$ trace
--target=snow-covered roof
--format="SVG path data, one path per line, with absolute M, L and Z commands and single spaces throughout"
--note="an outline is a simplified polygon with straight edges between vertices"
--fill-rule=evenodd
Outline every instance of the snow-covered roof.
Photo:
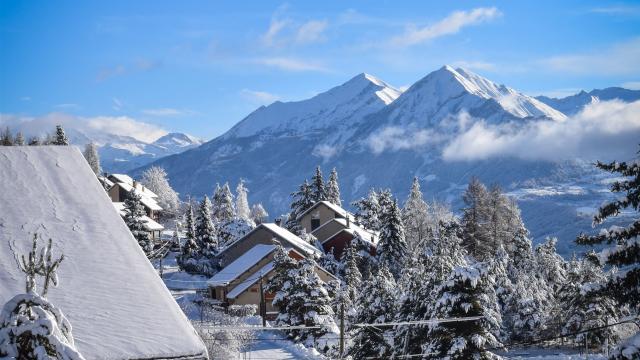
M 379 233 L 375 231 L 364 228 L 353 222 L 353 220 L 350 220 L 347 227 L 347 220 L 343 218 L 336 218 L 333 220 L 338 222 L 349 229 L 350 231 L 359 233 L 361 237 L 365 240 L 374 244 L 377 243 L 379 237 Z
M 111 174 L 110 177 L 112 177 L 127 191 L 129 192 L 133 189 L 134 183 L 136 191 L 139 195 L 148 197 L 152 198 L 156 198 L 159 196 L 139 182 L 134 180 L 130 176 L 123 174 Z
M 337 205 L 334 204 L 328 201 L 321 201 L 316 203 L 308 209 L 299 215 L 298 215 L 297 219 L 301 218 L 316 208 L 321 204 L 326 206 L 332 210 L 333 211 L 343 216 L 347 215 L 354 216 L 346 210 Z
M 299 237 L 286 229 L 274 223 L 263 223 L 259 226 L 264 226 L 272 232 L 291 243 L 293 245 L 303 250 L 308 254 L 320 253 L 320 250 L 314 246 L 303 240 Z
M 241 283 L 234 287 L 227 295 L 228 298 L 234 299 L 248 289 L 259 280 L 261 275 L 264 276 L 271 272 L 274 267 L 273 260 L 258 270 L 251 276 L 246 279 Z
M 31 245 L 32 234 L 36 232 L 44 239 L 53 238 L 53 254 L 65 254 L 65 259 L 59 267 L 60 286 L 49 290 L 48 299 L 62 311 L 70 321 L 78 350 L 88 359 L 205 358 L 205 347 L 120 217 L 113 207 L 108 196 L 78 149 L 70 146 L 0 147 L 0 240 L 0 304 L 3 304 L 16 294 L 24 292 L 24 277 L 14 261 L 12 248 L 21 253 L 27 253 Z
M 142 204 L 148 208 L 155 211 L 159 211 L 164 210 L 157 203 L 155 199 L 156 195 L 150 192 L 146 187 L 143 190 L 139 185 L 134 189 L 132 185 L 124 183 L 118 183 L 118 185 L 122 187 L 125 191 L 129 192 L 133 191 L 140 196 Z
M 276 249 L 276 245 L 257 244 L 223 269 L 222 269 L 206 282 L 211 286 L 220 286 L 228 284 L 239 277 L 250 269 Z
M 145 215 L 140 218 L 144 221 L 144 226 L 147 231 L 160 231 L 164 230 L 164 226 L 160 224 L 146 215 Z M 122 218 L 126 215 L 125 207 L 123 202 L 112 202 L 113 205 Z

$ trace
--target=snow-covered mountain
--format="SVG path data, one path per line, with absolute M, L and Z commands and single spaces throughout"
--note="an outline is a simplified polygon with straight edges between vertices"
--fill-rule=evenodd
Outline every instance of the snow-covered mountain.
M 609 88 L 593 90 L 589 92 L 581 91 L 577 94 L 561 98 L 552 98 L 545 96 L 538 96 L 536 99 L 568 115 L 572 115 L 577 113 L 587 105 L 601 101 L 605 101 L 617 99 L 622 101 L 629 102 L 640 100 L 640 90 L 631 90 L 618 87 L 609 87 Z
M 570 255 L 573 240 L 579 231 L 590 229 L 592 212 L 608 194 L 604 189 L 608 180 L 587 161 L 556 162 L 523 160 L 516 158 L 502 158 L 470 162 L 442 160 L 443 144 L 471 119 L 480 119 L 489 124 L 507 124 L 538 121 L 565 121 L 566 115 L 541 101 L 462 69 L 446 66 L 424 77 L 402 93 L 384 82 L 370 75 L 361 74 L 343 84 L 307 100 L 287 103 L 279 102 L 257 109 L 226 133 L 200 146 L 177 155 L 168 156 L 153 163 L 165 168 L 173 185 L 179 193 L 199 196 L 212 193 L 216 183 L 230 182 L 234 184 L 242 177 L 250 189 L 250 201 L 264 203 L 273 218 L 288 211 L 289 195 L 319 163 L 327 173 L 334 166 L 339 172 L 342 198 L 348 202 L 365 195 L 369 188 L 390 188 L 404 201 L 414 175 L 420 179 L 427 199 L 438 199 L 450 202 L 454 211 L 460 211 L 461 196 L 471 176 L 477 176 L 487 184 L 497 183 L 519 200 L 525 221 L 537 242 L 550 235 L 560 236 L 559 251 Z M 145 167 L 132 171 L 137 176 Z

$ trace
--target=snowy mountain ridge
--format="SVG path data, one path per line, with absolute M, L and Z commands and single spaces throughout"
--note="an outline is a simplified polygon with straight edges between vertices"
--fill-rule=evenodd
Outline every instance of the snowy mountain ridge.
M 597 89 L 587 92 L 583 90 L 576 94 L 562 98 L 553 98 L 545 96 L 537 96 L 536 99 L 562 112 L 567 115 L 572 115 L 577 113 L 586 106 L 593 103 L 617 99 L 622 101 L 629 102 L 640 100 L 640 90 L 631 90 L 618 87 L 610 87 L 603 89 Z
M 390 188 L 403 202 L 413 176 L 420 178 L 427 199 L 436 199 L 450 203 L 454 212 L 462 209 L 461 196 L 471 176 L 477 176 L 486 184 L 496 183 L 518 199 L 526 223 L 537 243 L 547 236 L 560 236 L 559 250 L 564 254 L 571 254 L 573 237 L 580 231 L 590 229 L 591 217 L 585 215 L 585 209 L 597 208 L 607 194 L 606 183 L 588 161 L 566 161 L 560 162 L 511 158 L 498 158 L 474 161 L 445 161 L 442 156 L 442 143 L 459 133 L 463 121 L 482 121 L 489 124 L 510 126 L 517 123 L 540 121 L 565 121 L 566 115 L 544 102 L 465 70 L 445 66 L 420 79 L 403 93 L 369 74 L 360 74 L 341 85 L 306 100 L 291 102 L 277 102 L 257 109 L 226 133 L 198 147 L 177 155 L 168 156 L 152 163 L 165 168 L 173 186 L 179 193 L 198 197 L 211 192 L 216 183 L 245 181 L 250 190 L 251 201 L 263 203 L 273 218 L 288 211 L 291 194 L 319 163 L 326 172 L 334 167 L 338 170 L 342 196 L 346 204 L 365 195 L 370 188 Z M 136 177 L 146 166 L 130 172 Z M 379 91 L 390 96 L 386 99 Z

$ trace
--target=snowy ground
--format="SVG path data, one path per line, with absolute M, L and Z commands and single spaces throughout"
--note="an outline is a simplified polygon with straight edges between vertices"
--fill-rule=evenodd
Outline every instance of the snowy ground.
M 195 291 L 199 289 L 206 289 L 207 278 L 203 276 L 192 275 L 179 271 L 176 261 L 176 253 L 172 252 L 162 261 L 163 271 L 163 279 L 168 288 L 189 319 L 197 324 L 202 320 L 206 323 L 208 319 L 206 314 L 201 314 L 198 306 L 193 303 L 200 297 Z M 308 349 L 285 338 L 283 334 L 277 331 L 264 331 L 253 336 L 258 340 L 250 341 L 237 357 L 237 359 L 251 359 L 255 360 L 266 359 L 309 359 L 314 360 L 326 358 L 313 349 Z M 153 264 L 159 273 L 160 264 L 157 260 Z

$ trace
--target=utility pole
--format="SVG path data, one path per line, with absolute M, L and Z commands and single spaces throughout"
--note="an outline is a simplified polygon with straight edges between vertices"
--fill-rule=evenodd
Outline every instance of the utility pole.
M 266 306 L 264 294 L 263 280 L 262 271 L 260 274 L 260 314 L 262 317 L 262 321 L 263 327 L 266 327 Z
M 344 358 L 344 298 L 342 298 L 340 309 L 340 345 L 339 343 L 340 357 L 341 359 Z

